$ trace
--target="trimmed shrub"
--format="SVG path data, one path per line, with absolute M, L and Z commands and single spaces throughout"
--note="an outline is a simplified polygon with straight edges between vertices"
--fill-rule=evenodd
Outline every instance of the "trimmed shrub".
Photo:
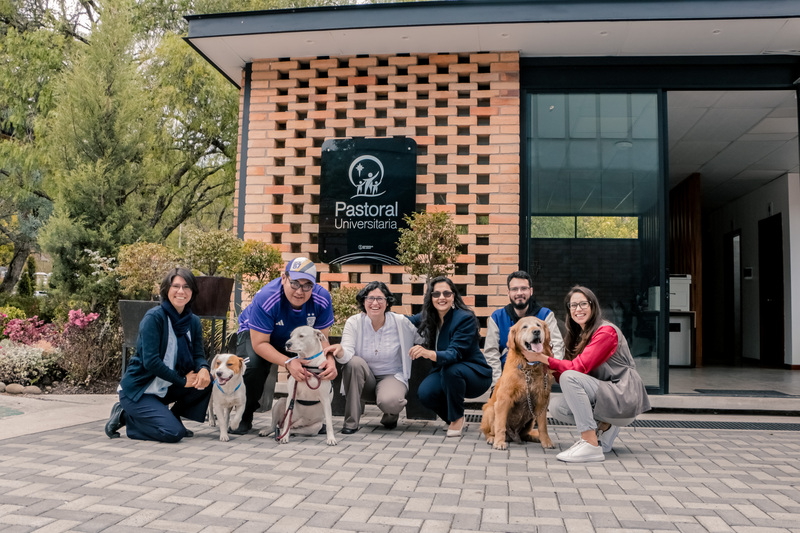
M 7 383 L 17 383 L 24 386 L 40 383 L 46 378 L 53 379 L 59 379 L 61 372 L 58 362 L 61 353 L 56 349 L 48 349 L 37 346 L 32 346 L 18 343 L 8 339 L 3 339 L 0 343 L 0 381 Z

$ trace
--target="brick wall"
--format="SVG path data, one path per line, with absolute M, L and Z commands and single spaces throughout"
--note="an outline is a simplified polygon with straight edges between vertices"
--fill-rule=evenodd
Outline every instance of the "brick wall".
M 413 137 L 418 145 L 417 210 L 451 212 L 461 232 L 462 251 L 452 280 L 465 290 L 465 300 L 482 319 L 507 302 L 505 276 L 518 268 L 519 257 L 519 161 L 520 137 L 519 60 L 517 52 L 499 53 L 264 59 L 252 63 L 244 238 L 266 241 L 279 248 L 286 260 L 302 254 L 316 261 L 319 206 L 320 154 L 323 141 L 327 138 L 404 136 Z M 362 284 L 374 280 L 384 281 L 403 298 L 396 311 L 408 313 L 422 302 L 422 294 L 412 294 L 412 281 L 400 266 L 343 265 L 340 272 L 332 272 L 327 265 L 318 263 L 322 283 L 329 288 L 334 284 Z M 238 183 L 235 204 L 238 216 Z

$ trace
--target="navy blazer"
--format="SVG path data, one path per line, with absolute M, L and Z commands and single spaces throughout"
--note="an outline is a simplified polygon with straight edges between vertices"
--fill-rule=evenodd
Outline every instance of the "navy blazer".
M 132 358 L 121 381 L 122 392 L 133 401 L 138 401 L 154 378 L 159 377 L 175 385 L 185 386 L 186 378 L 164 364 L 164 359 L 169 338 L 169 324 L 167 316 L 162 307 L 158 306 L 149 310 L 141 321 L 137 341 L 136 353 Z M 191 346 L 195 373 L 202 368 L 209 368 L 205 355 L 202 339 L 202 326 L 199 318 L 193 314 L 190 326 Z
M 479 340 L 480 336 L 477 318 L 471 312 L 460 309 L 451 309 L 445 316 L 439 332 L 436 348 L 436 360 L 433 364 L 432 372 L 439 372 L 442 368 L 458 362 L 463 362 L 475 370 L 478 374 L 491 378 L 492 371 L 479 347 Z M 409 317 L 415 326 L 419 326 L 421 319 L 421 313 Z

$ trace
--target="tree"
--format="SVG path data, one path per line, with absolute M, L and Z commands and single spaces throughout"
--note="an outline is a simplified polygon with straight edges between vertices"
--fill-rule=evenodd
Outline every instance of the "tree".
M 66 293 L 80 292 L 92 282 L 92 269 L 86 249 L 105 257 L 116 257 L 120 246 L 142 240 L 163 242 L 184 222 L 213 220 L 217 229 L 230 229 L 234 188 L 239 96 L 237 89 L 180 39 L 186 28 L 184 14 L 345 3 L 335 1 L 223 0 L 87 0 L 0 0 L 0 244 L 15 247 L 1 291 L 10 289 L 19 277 L 25 258 L 41 243 L 54 259 L 53 283 Z
M 0 287 L 0 292 L 11 292 L 20 276 L 26 259 L 37 246 L 38 233 L 52 211 L 52 201 L 45 187 L 45 171 L 41 152 L 38 148 L 37 121 L 55 107 L 52 88 L 55 77 L 65 68 L 71 47 L 82 40 L 78 21 L 89 15 L 91 7 L 73 3 L 53 2 L 52 6 L 44 0 L 23 0 L 12 2 L 0 2 L 0 242 L 10 248 L 7 273 Z
M 32 270 L 30 261 L 34 258 L 28 257 L 27 267 L 23 272 L 17 285 L 17 294 L 24 297 L 32 297 L 34 292 L 35 281 L 35 265 Z
M 445 212 L 415 212 L 411 216 L 405 215 L 404 220 L 409 227 L 400 230 L 400 237 L 397 244 L 398 254 L 398 261 L 405 266 L 408 272 L 415 277 L 426 276 L 428 280 L 437 276 L 446 275 L 454 270 L 454 264 L 460 254 L 459 250 L 460 242 L 458 238 L 456 227 L 450 215 Z

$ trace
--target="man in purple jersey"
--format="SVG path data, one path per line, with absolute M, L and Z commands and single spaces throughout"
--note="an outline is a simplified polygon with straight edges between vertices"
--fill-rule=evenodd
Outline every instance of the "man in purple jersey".
M 305 381 L 310 374 L 301 363 L 285 350 L 285 344 L 294 329 L 300 326 L 310 326 L 323 332 L 327 338 L 330 327 L 334 323 L 332 300 L 329 292 L 316 283 L 316 267 L 308 258 L 300 257 L 289 262 L 282 276 L 262 287 L 239 317 L 237 356 L 250 358 L 243 378 L 246 389 L 246 404 L 239 428 L 230 429 L 233 434 L 246 434 L 252 427 L 253 413 L 257 410 L 272 364 L 283 365 L 297 381 Z M 326 361 L 322 363 L 320 378 L 324 380 L 333 380 L 337 374 L 334 357 L 326 354 Z

